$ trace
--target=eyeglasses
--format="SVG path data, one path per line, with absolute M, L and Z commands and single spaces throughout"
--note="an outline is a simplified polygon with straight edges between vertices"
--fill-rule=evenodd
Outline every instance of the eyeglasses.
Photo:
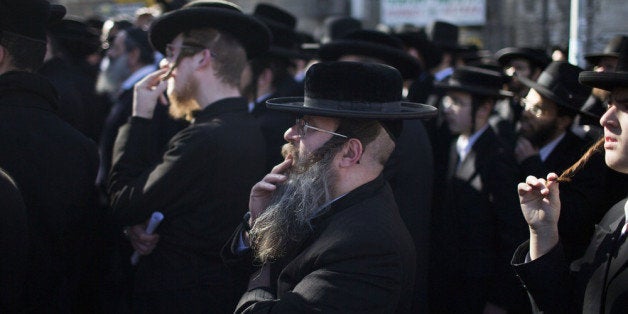
M 529 100 L 525 98 L 522 98 L 520 103 L 524 110 L 530 113 L 536 117 L 539 118 L 542 116 L 545 111 L 544 110 L 539 104 L 540 103 L 533 103 Z
M 193 43 L 188 43 L 179 45 L 168 44 L 166 45 L 165 56 L 167 60 L 172 61 L 175 59 L 175 51 L 179 49 L 179 56 L 177 57 L 189 56 L 208 48 L 202 45 Z M 212 54 L 212 58 L 216 56 Z
M 305 120 L 301 119 L 296 119 L 295 123 L 296 129 L 297 132 L 300 138 L 305 138 L 306 133 L 308 128 L 309 129 L 313 129 L 313 130 L 321 132 L 326 133 L 344 138 L 348 138 L 348 136 L 334 132 L 315 127 L 308 124 Z

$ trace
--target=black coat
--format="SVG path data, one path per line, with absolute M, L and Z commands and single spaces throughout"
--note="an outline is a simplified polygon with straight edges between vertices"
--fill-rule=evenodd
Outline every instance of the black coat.
M 332 204 L 330 208 L 312 218 L 313 231 L 304 241 L 295 246 L 299 249 L 287 253 L 286 257 L 271 266 L 271 281 L 276 289 L 254 289 L 245 293 L 240 300 L 236 313 L 307 313 L 315 312 L 332 313 L 411 313 L 412 293 L 414 274 L 415 255 L 411 238 L 398 213 L 390 187 L 381 176 L 357 188 Z M 240 227 L 223 251 L 223 257 L 231 266 L 247 273 L 246 269 L 251 267 L 250 254 L 240 257 L 234 254 L 241 231 Z
M 603 150 L 594 154 L 582 168 L 575 173 L 570 182 L 561 183 L 561 190 L 560 197 L 563 210 L 558 225 L 561 238 L 567 260 L 572 261 L 580 257 L 584 252 L 594 231 L 594 226 L 604 215 L 607 209 L 620 200 L 628 193 L 628 175 L 619 173 L 607 167 L 605 163 Z M 585 142 L 569 131 L 543 163 L 537 155 L 524 160 L 521 166 L 522 176 L 522 182 L 528 174 L 545 178 L 550 171 L 559 174 L 578 160 L 587 147 Z
M 28 232 L 26 212 L 26 208 L 21 195 L 13 180 L 4 170 L 0 169 L 0 198 L 3 204 L 0 213 L 3 217 L 0 220 L 0 252 L 4 252 L 0 255 L 0 312 L 5 313 L 13 313 L 25 308 L 24 291 L 24 287 L 28 271 Z
M 583 257 L 570 265 L 564 255 L 560 243 L 546 254 L 531 262 L 525 263 L 526 256 L 529 251 L 529 242 L 524 243 L 518 248 L 513 257 L 512 263 L 517 273 L 540 311 L 547 313 L 625 313 L 628 308 L 628 242 L 625 234 L 621 236 L 621 230 L 626 221 L 625 211 L 626 198 L 609 210 L 596 227 L 596 231 Z
M 517 184 L 517 168 L 514 158 L 489 127 L 477 140 L 462 163 L 456 169 L 457 157 L 454 140 L 448 169 L 447 180 L 439 207 L 433 213 L 433 227 L 431 283 L 433 288 L 430 298 L 435 312 L 475 313 L 480 312 L 487 301 L 511 311 L 520 309 L 525 298 L 509 265 L 510 258 L 516 248 L 527 236 L 527 226 L 521 214 L 516 190 Z
M 31 248 L 30 255 L 28 286 L 27 290 L 29 305 L 36 311 L 54 312 L 68 310 L 65 306 L 73 306 L 76 300 L 82 275 L 87 273 L 84 259 L 96 248 L 90 248 L 95 216 L 94 184 L 98 163 L 96 144 L 55 115 L 52 108 L 57 101 L 54 89 L 46 79 L 38 75 L 24 72 L 8 72 L 0 76 L 0 146 L 2 150 L 0 157 L 0 166 L 13 176 L 21 192 L 27 208 Z
M 114 159 L 109 188 L 111 195 L 113 213 L 119 225 L 133 225 L 145 222 L 153 212 L 160 211 L 166 216 L 156 232 L 160 235 L 160 241 L 151 254 L 141 258 L 135 276 L 135 312 L 229 312 L 234 306 L 230 288 L 231 280 L 229 275 L 223 268 L 220 250 L 248 207 L 248 195 L 253 184 L 262 178 L 264 165 L 258 158 L 264 154 L 263 140 L 256 123 L 246 110 L 246 101 L 242 98 L 229 98 L 215 102 L 196 114 L 194 123 L 178 133 L 170 141 L 169 148 L 158 163 L 150 162 L 153 135 L 150 120 L 134 117 L 120 129 L 114 150 Z

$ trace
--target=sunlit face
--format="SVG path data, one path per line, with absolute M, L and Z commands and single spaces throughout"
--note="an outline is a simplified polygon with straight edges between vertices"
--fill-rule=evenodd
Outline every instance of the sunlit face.
M 322 146 L 334 136 L 332 134 L 311 129 L 305 129 L 304 136 L 300 136 L 297 125 L 295 124 L 284 133 L 284 139 L 293 145 L 297 149 L 298 155 L 298 159 L 303 160 L 310 154 Z M 304 120 L 310 125 L 316 128 L 333 132 L 339 127 L 340 121 L 336 118 L 317 116 L 305 116 L 301 118 Z
M 468 93 L 457 91 L 450 91 L 443 99 L 443 109 L 450 131 L 455 134 L 459 134 L 468 135 L 472 133 L 472 123 L 473 119 L 472 114 L 472 96 Z
M 530 89 L 525 98 L 521 100 L 524 107 L 524 110 L 520 122 L 520 130 L 521 135 L 528 139 L 532 144 L 538 148 L 544 146 L 559 135 L 557 123 L 557 114 L 558 110 L 557 105 L 548 99 L 543 97 L 535 89 Z
M 619 172 L 628 173 L 628 87 L 618 87 L 611 94 L 608 109 L 605 114 L 601 117 L 600 122 L 604 129 L 604 136 L 605 162 L 611 168 Z

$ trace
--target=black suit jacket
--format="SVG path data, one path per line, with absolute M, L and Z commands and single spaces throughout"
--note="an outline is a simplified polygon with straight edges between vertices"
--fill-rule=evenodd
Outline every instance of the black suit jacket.
M 512 264 L 538 308 L 535 310 L 549 313 L 625 313 L 628 308 L 628 243 L 626 239 L 626 234 L 620 235 L 621 230 L 626 221 L 625 212 L 626 198 L 609 210 L 598 225 L 584 256 L 569 266 L 560 244 L 544 255 L 533 261 L 525 263 L 526 256 L 529 251 L 529 242 L 522 244 L 515 253 L 512 260 Z
M 28 303 L 34 312 L 71 311 L 66 306 L 73 306 L 78 302 L 77 295 L 88 287 L 79 287 L 85 275 L 94 270 L 87 260 L 93 250 L 93 232 L 96 216 L 94 183 L 98 164 L 96 144 L 53 113 L 57 98 L 52 85 L 41 75 L 23 72 L 8 72 L 0 75 L 0 158 L 0 164 L 15 180 L 22 194 L 27 210 L 30 243 L 27 288 Z
M 140 259 L 135 277 L 135 294 L 147 295 L 181 293 L 184 300 L 193 300 L 176 311 L 187 312 L 229 312 L 233 305 L 230 277 L 223 267 L 220 255 L 220 250 L 246 210 L 250 187 L 263 177 L 263 164 L 257 157 L 264 154 L 263 140 L 258 126 L 246 110 L 246 101 L 242 98 L 228 98 L 213 103 L 195 115 L 195 121 L 190 126 L 176 134 L 169 142 L 168 149 L 158 163 L 151 162 L 152 150 L 150 140 L 154 138 L 150 120 L 135 117 L 120 129 L 114 150 L 114 160 L 109 187 L 111 194 L 113 214 L 120 225 L 133 225 L 145 222 L 154 211 L 160 211 L 166 216 L 156 232 L 161 239 L 152 253 Z M 168 311 L 178 299 L 172 296 L 157 299 L 163 303 L 155 302 L 133 310 L 140 311 Z
M 276 282 L 276 289 L 254 289 L 243 294 L 235 313 L 310 313 L 314 312 L 335 313 L 410 313 L 412 288 L 414 277 L 414 263 L 415 254 L 410 236 L 399 216 L 390 187 L 381 176 L 359 187 L 332 204 L 330 208 L 312 219 L 313 230 L 310 236 L 298 245 L 296 250 L 289 252 L 285 258 L 271 265 L 272 281 Z M 245 269 L 251 265 L 251 260 L 234 254 L 241 230 L 239 229 L 223 251 L 223 257 L 228 264 L 248 273 Z
M 509 260 L 518 244 L 527 237 L 527 228 L 520 211 L 516 192 L 517 180 L 517 168 L 514 158 L 489 127 L 473 145 L 470 152 L 457 168 L 455 141 L 452 145 L 452 155 L 449 165 L 448 178 L 443 196 L 442 207 L 434 211 L 433 231 L 433 247 L 432 274 L 437 287 L 431 300 L 435 300 L 437 308 L 447 308 L 456 302 L 456 294 L 463 296 L 470 292 L 461 287 L 465 280 L 485 281 L 488 286 L 486 300 L 479 300 L 477 304 L 483 304 L 489 301 L 506 309 L 515 309 L 521 306 L 518 302 L 524 298 L 509 264 Z M 453 311 L 459 311 L 466 306 L 459 303 L 460 308 Z

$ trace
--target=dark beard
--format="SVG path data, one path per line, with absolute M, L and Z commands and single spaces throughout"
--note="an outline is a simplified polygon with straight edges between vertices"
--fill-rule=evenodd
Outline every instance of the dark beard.
M 547 144 L 551 138 L 556 132 L 558 127 L 556 124 L 557 121 L 555 119 L 549 123 L 541 125 L 535 130 L 521 134 L 526 138 L 527 138 L 534 147 L 540 148 Z
M 192 113 L 200 109 L 198 102 L 194 98 L 199 86 L 198 81 L 191 78 L 185 85 L 181 92 L 174 92 L 168 97 L 170 102 L 169 108 L 168 108 L 170 116 L 176 119 L 184 118 L 189 121 L 192 119 Z
M 312 229 L 310 221 L 322 208 L 320 208 L 331 200 L 333 194 L 332 187 L 336 179 L 335 175 L 331 166 L 333 158 L 336 153 L 336 149 L 329 149 L 325 145 L 320 149 L 327 149 L 318 162 L 308 158 L 301 160 L 295 160 L 296 164 L 291 169 L 286 182 L 278 187 L 273 196 L 271 203 L 260 217 L 256 220 L 251 232 L 251 242 L 257 259 L 263 263 L 273 261 L 281 257 L 309 234 Z M 292 151 L 293 158 L 297 158 L 297 153 Z

